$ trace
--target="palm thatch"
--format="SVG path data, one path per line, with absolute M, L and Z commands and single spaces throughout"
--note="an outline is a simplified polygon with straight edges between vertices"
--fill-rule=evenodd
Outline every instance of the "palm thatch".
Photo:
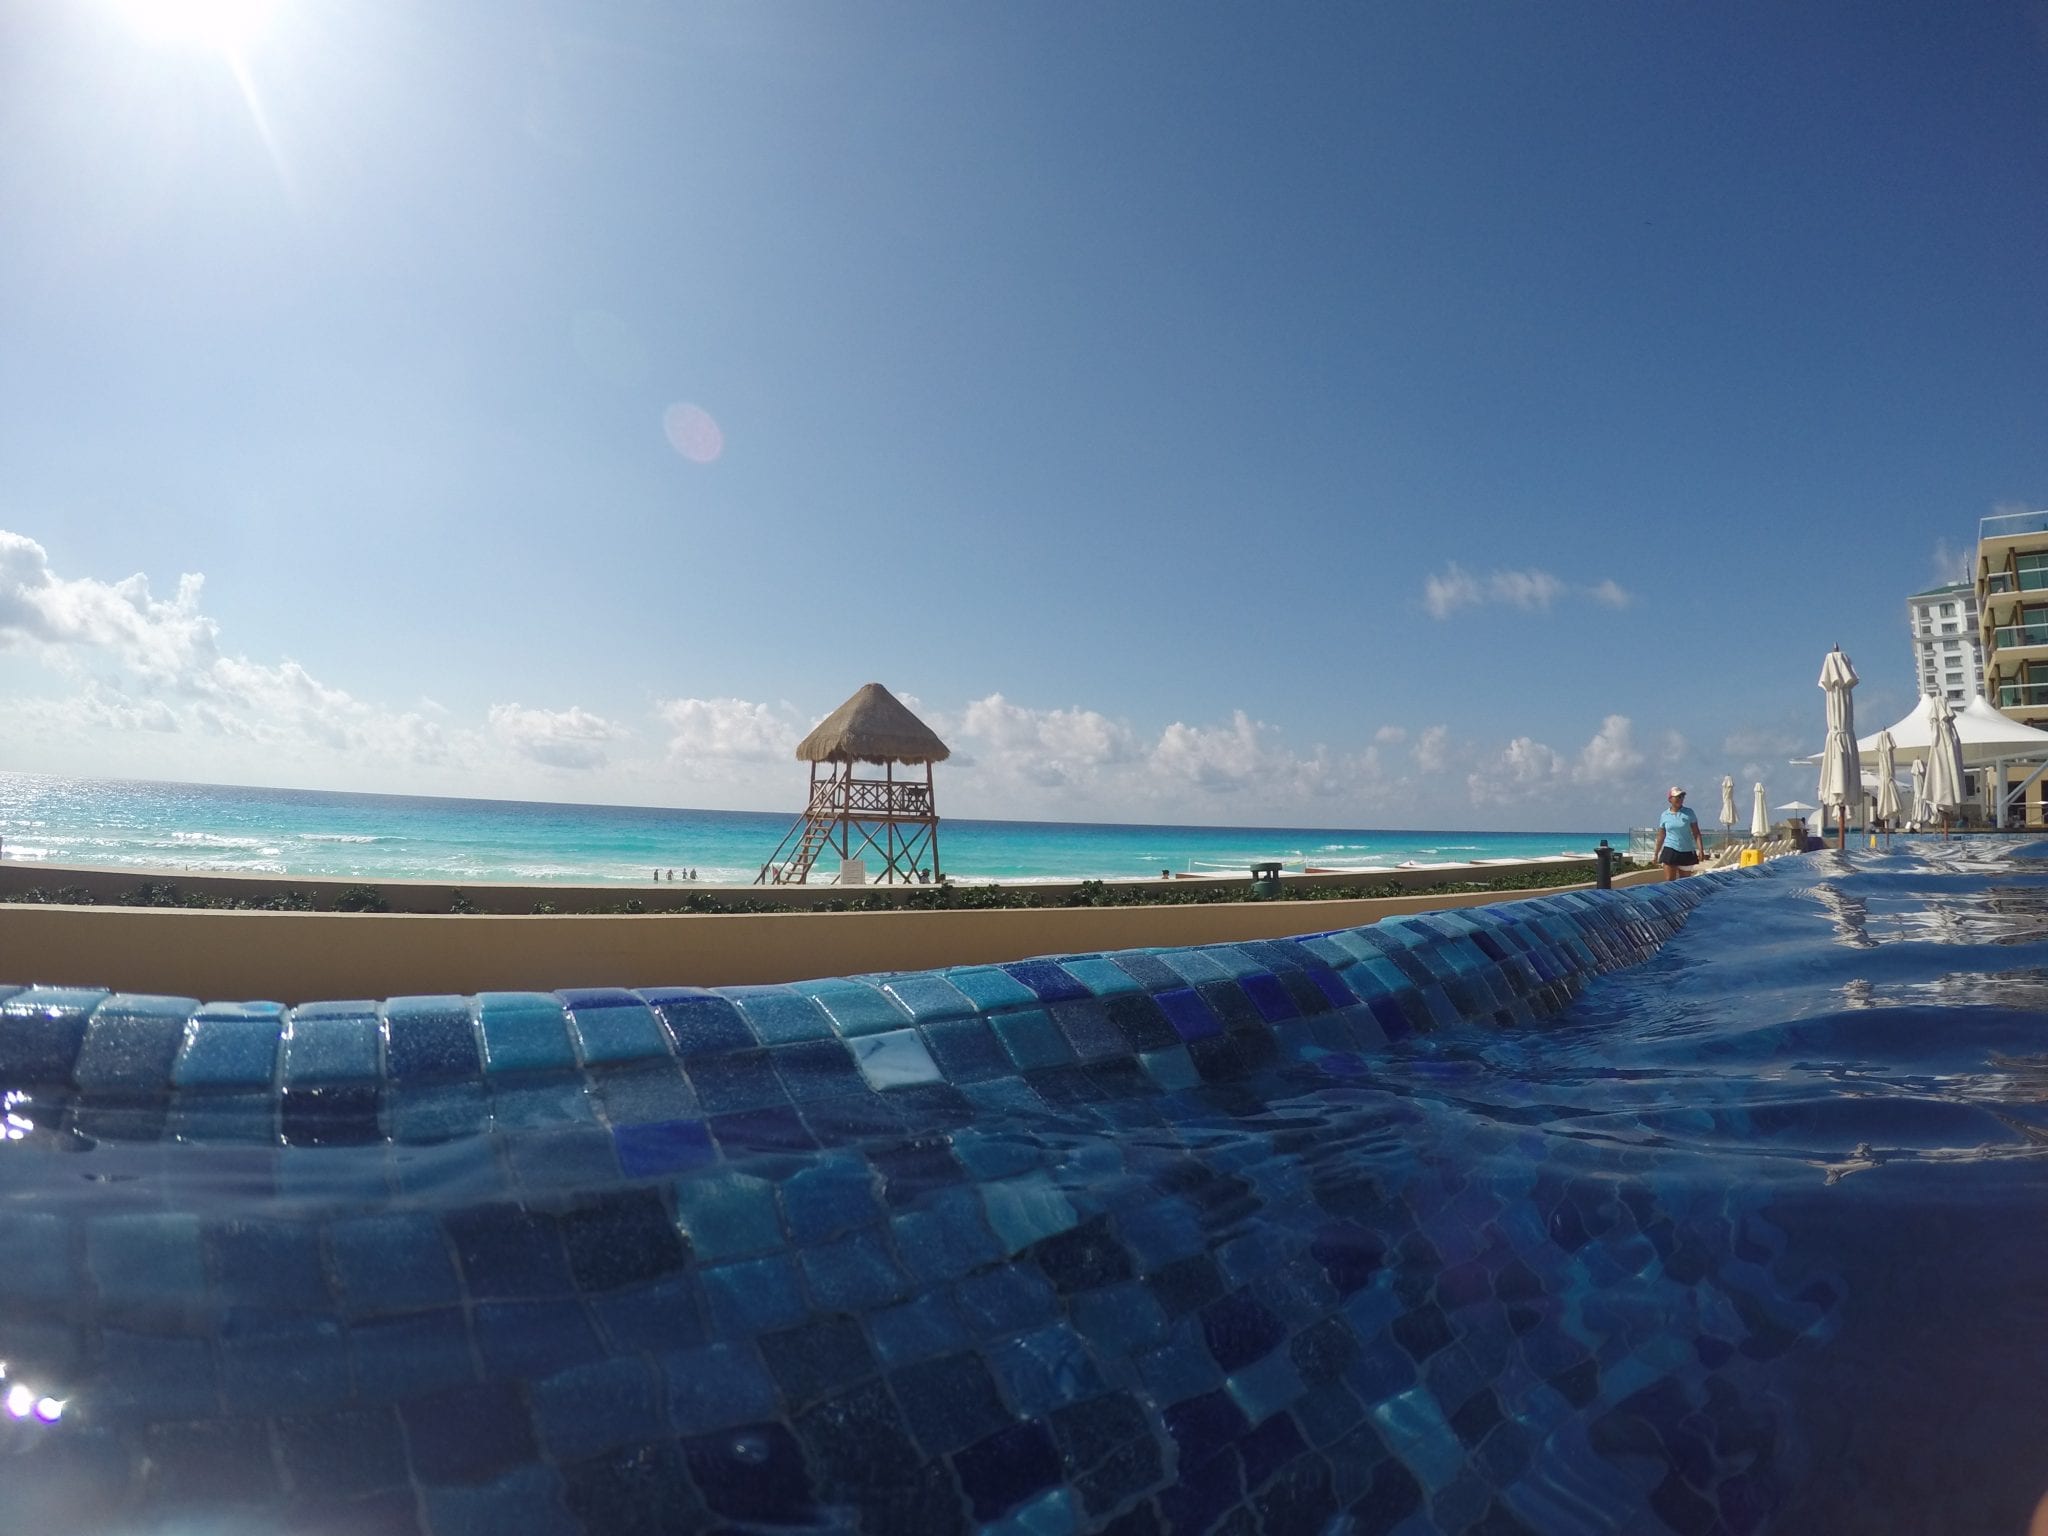
M 798 760 L 814 762 L 932 763 L 948 759 L 951 750 L 921 721 L 881 684 L 867 683 L 807 735 L 794 751 Z

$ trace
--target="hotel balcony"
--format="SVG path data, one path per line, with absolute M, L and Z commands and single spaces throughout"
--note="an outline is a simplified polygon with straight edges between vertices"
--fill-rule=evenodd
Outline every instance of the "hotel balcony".
M 2000 626 L 1991 630 L 1991 652 L 2002 658 L 2010 656 L 2013 660 L 2044 659 L 2048 657 L 2034 658 L 2026 654 L 2038 649 L 2048 653 L 2048 621 Z
M 1993 696 L 1993 702 L 2002 710 L 2048 709 L 2048 683 L 1999 682 Z
M 1998 515 L 1979 519 L 1979 544 L 1994 541 L 2017 541 L 2048 534 L 2048 509 Z

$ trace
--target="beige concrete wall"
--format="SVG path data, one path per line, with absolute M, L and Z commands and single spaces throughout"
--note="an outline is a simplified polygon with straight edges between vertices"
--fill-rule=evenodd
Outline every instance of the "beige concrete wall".
M 1367 924 L 1391 915 L 1517 899 L 1499 891 L 1470 894 L 1320 902 L 1252 902 L 1189 906 L 976 911 L 576 917 L 231 912 L 0 904 L 0 981 L 91 986 L 219 1000 L 264 998 L 290 1003 L 321 999 L 584 986 L 729 985 L 1013 960 L 1036 955 L 1272 938 Z M 1618 886 L 1659 878 L 1654 870 L 1619 877 Z
M 381 892 L 393 912 L 448 913 L 457 891 L 484 913 L 531 914 L 537 902 L 548 901 L 565 912 L 640 901 L 650 912 L 680 911 L 691 896 L 708 895 L 730 902 L 757 900 L 801 908 L 865 895 L 898 901 L 915 887 L 817 885 L 769 887 L 659 882 L 581 886 L 541 883 L 458 884 L 432 881 L 365 881 L 347 878 L 267 875 L 206 875 L 176 870 L 113 869 L 0 861 L 0 896 L 76 887 L 100 901 L 114 902 L 147 881 L 170 882 L 183 891 L 259 899 L 292 889 L 311 894 L 316 904 L 327 908 L 343 890 L 364 885 Z M 1491 881 L 1556 866 L 1554 861 L 1282 877 L 1287 890 L 1393 885 L 1409 889 L 1465 878 Z M 1221 888 L 1250 895 L 1247 877 L 1204 876 L 1170 882 L 1150 880 L 1111 883 L 1164 889 Z M 1049 882 L 1021 887 L 1049 901 L 1061 901 L 1082 882 Z

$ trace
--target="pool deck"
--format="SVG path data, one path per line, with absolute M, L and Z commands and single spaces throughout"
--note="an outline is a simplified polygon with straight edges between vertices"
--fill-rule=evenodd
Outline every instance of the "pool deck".
M 387 913 L 261 912 L 0 903 L 0 978 L 217 999 L 262 997 L 291 1004 L 321 998 L 461 993 L 584 986 L 739 985 L 1010 961 L 1036 956 L 1272 938 L 1365 925 L 1402 913 L 1498 903 L 1587 885 L 1321 901 L 1254 901 L 1152 906 L 877 912 L 794 912 L 751 914 L 530 915 L 534 900 L 612 902 L 669 895 L 671 887 L 460 886 L 483 915 L 449 914 L 455 886 L 431 882 L 378 883 L 389 899 L 415 908 Z M 0 890 L 79 885 L 111 898 L 152 876 L 139 872 L 16 866 L 0 869 Z M 196 877 L 171 872 L 180 885 L 248 894 L 356 885 L 357 881 Z M 679 885 L 673 888 L 676 907 L 694 893 L 782 898 L 801 890 Z M 1624 887 L 1662 878 L 1649 869 L 1616 877 Z M 1445 870 L 1413 870 L 1405 884 L 1436 883 Z M 845 897 L 845 888 L 820 887 L 813 899 Z M 1498 879 L 1508 870 L 1486 865 L 1475 877 Z M 1356 883 L 1349 874 L 1311 883 Z

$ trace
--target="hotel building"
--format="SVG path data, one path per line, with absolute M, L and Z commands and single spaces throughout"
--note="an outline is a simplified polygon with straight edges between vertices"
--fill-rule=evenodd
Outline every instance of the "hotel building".
M 2010 718 L 2035 727 L 2048 728 L 2048 511 L 2032 511 L 1981 518 L 1975 583 L 1984 690 L 1990 702 Z
M 1983 651 L 1979 631 L 1979 601 L 1974 584 L 1959 581 L 1914 594 L 1907 599 L 1918 692 L 1925 696 L 1943 695 L 1958 708 L 1984 687 Z

